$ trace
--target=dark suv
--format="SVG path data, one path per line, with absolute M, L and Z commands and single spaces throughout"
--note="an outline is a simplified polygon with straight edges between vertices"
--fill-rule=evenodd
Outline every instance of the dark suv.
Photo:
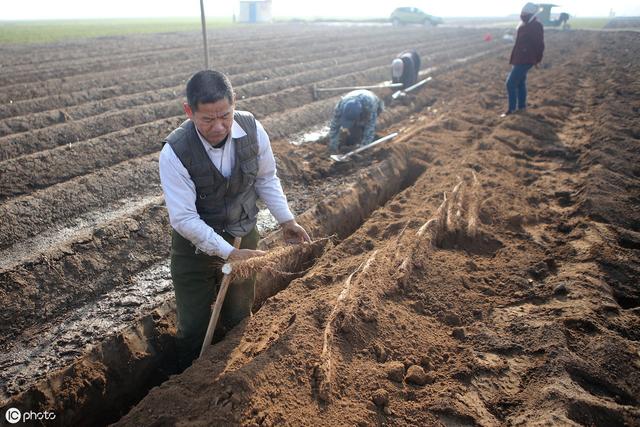
M 410 24 L 419 24 L 430 27 L 444 23 L 442 19 L 428 14 L 417 8 L 411 7 L 401 7 L 394 10 L 390 16 L 390 20 L 394 26 Z

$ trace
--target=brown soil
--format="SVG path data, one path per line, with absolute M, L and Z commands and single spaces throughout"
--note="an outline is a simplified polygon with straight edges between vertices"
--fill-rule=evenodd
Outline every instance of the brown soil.
M 509 45 L 482 42 L 483 29 L 340 28 L 330 35 L 325 27 L 273 26 L 243 31 L 221 31 L 220 38 L 247 46 L 246 61 L 230 71 L 246 109 L 255 110 L 271 135 L 281 177 L 292 206 L 314 237 L 334 236 L 334 245 L 307 255 L 294 282 L 263 279 L 256 314 L 231 332 L 190 369 L 153 389 L 118 425 L 283 425 L 640 425 L 640 270 L 640 189 L 639 181 L 640 41 L 638 33 L 549 32 L 545 66 L 530 73 L 530 111 L 501 120 Z M 53 49 L 35 47 L 31 57 L 17 52 L 3 64 L 3 98 L 26 95 L 0 109 L 0 250 L 3 258 L 0 273 L 1 405 L 59 412 L 58 423 L 92 425 L 115 421 L 136 401 L 171 374 L 172 335 L 175 327 L 166 269 L 168 220 L 158 190 L 156 142 L 182 119 L 179 107 L 182 82 L 194 65 L 191 40 L 168 34 L 159 38 L 137 37 L 105 41 L 104 51 L 112 56 L 108 72 L 88 41 L 77 43 L 84 56 L 62 44 Z M 401 131 L 399 139 L 345 163 L 332 163 L 326 156 L 326 141 L 293 147 L 287 139 L 327 121 L 338 93 L 312 100 L 310 87 L 374 83 L 387 79 L 389 58 L 409 44 L 417 45 L 434 80 L 417 93 L 395 103 L 384 93 L 388 109 L 380 118 L 379 134 Z M 147 283 L 162 283 L 143 296 L 137 294 L 140 275 L 148 274 Z M 364 40 L 382 52 L 373 58 L 360 50 Z M 174 59 L 162 73 L 154 58 Z M 82 317 L 109 319 L 106 326 Z
M 494 76 L 504 55 L 439 79 L 432 89 L 450 94 L 433 105 L 439 113 L 415 117 L 427 125 L 404 145 L 417 153 L 429 152 L 429 165 L 417 181 L 373 214 L 357 231 L 323 256 L 306 276 L 293 282 L 191 368 L 155 389 L 117 425 L 191 423 L 195 424 L 298 425 L 472 425 L 529 424 L 639 425 L 640 359 L 638 340 L 638 156 L 637 113 L 640 103 L 637 73 L 638 36 L 633 34 L 561 34 L 550 39 L 547 68 L 531 73 L 531 111 L 501 121 L 497 113 L 503 101 L 502 80 Z M 464 229 L 445 230 L 439 243 L 416 235 L 460 179 L 466 180 L 467 197 L 480 200 L 479 231 L 474 237 Z M 400 266 L 406 258 L 411 266 L 409 276 L 402 275 Z M 477 174 L 481 188 L 471 186 L 471 171 Z M 390 368 L 395 361 L 404 373 L 390 375 Z M 336 299 L 347 288 L 346 302 Z

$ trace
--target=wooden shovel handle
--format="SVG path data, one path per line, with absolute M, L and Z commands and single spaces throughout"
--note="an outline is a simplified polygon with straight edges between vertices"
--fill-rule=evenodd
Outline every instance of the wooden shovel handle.
M 213 336 L 220 314 L 230 281 L 230 277 L 228 274 L 224 274 L 213 308 L 211 317 L 208 326 L 204 341 L 200 353 L 200 357 L 203 355 L 207 347 L 211 344 Z M 238 250 L 241 243 L 241 237 L 235 237 L 233 245 Z

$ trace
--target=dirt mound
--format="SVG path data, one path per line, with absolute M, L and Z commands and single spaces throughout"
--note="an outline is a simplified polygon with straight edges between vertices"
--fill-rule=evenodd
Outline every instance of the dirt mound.
M 530 74 L 531 111 L 501 119 L 497 116 L 504 101 L 503 75 L 506 54 L 450 73 L 417 98 L 436 95 L 439 100 L 403 126 L 419 130 L 398 145 L 420 159 L 426 169 L 414 183 L 373 213 L 357 230 L 321 256 L 312 269 L 275 296 L 186 371 L 156 388 L 117 425 L 230 424 L 255 425 L 573 425 L 619 426 L 640 424 L 640 365 L 638 293 L 637 146 L 638 75 L 640 71 L 638 35 L 633 33 L 556 33 L 548 38 L 547 67 Z

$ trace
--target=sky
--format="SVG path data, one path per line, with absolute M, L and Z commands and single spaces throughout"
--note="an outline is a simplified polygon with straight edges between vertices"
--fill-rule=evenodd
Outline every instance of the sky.
M 302 17 L 321 16 L 344 17 L 386 17 L 397 6 L 411 6 L 418 7 L 431 14 L 444 17 L 475 16 L 505 16 L 519 13 L 525 1 L 484 0 L 412 1 L 330 0 L 273 0 L 272 11 L 275 17 L 297 16 Z M 199 0 L 0 0 L 0 20 L 21 20 L 138 17 L 172 17 L 199 16 Z M 554 13 L 567 12 L 574 16 L 608 16 L 612 9 L 617 16 L 640 16 L 640 0 L 634 0 L 557 0 L 561 7 L 553 9 Z M 231 16 L 238 8 L 239 0 L 204 0 L 207 16 Z

